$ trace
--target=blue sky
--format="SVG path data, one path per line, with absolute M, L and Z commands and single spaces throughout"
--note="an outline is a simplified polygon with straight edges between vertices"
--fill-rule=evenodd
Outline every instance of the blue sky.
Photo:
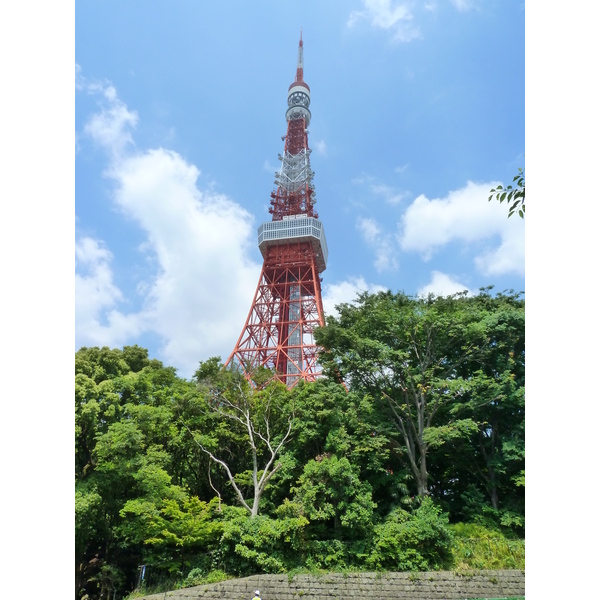
M 496 291 L 524 289 L 524 220 L 507 217 L 506 206 L 487 202 L 489 188 L 510 182 L 525 160 L 525 14 L 523 0 L 350 1 L 346 2 L 114 2 L 78 3 L 75 14 L 75 122 L 76 346 L 139 344 L 189 378 L 200 360 L 230 354 L 245 321 L 260 273 L 261 259 L 256 243 L 256 228 L 271 216 L 267 213 L 285 127 L 287 88 L 294 78 L 299 34 L 303 29 L 305 81 L 312 87 L 309 141 L 319 215 L 326 232 L 330 260 L 322 278 L 325 311 L 332 314 L 336 303 L 352 300 L 361 289 L 445 294 L 492 285 Z

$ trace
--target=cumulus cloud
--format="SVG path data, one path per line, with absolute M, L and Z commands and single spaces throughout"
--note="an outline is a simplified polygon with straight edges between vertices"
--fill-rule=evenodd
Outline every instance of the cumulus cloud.
M 170 363 L 179 365 L 197 361 L 203 355 L 220 354 L 225 359 L 242 327 L 257 281 L 261 266 L 249 260 L 250 243 L 254 241 L 253 217 L 241 207 L 224 196 L 201 192 L 196 184 L 199 171 L 174 152 L 158 148 L 130 158 L 114 167 L 110 174 L 119 184 L 114 199 L 126 213 L 135 219 L 145 232 L 160 267 L 148 295 L 145 310 L 154 330 L 165 339 L 164 354 Z
M 436 296 L 448 296 L 460 292 L 467 291 L 469 295 L 473 295 L 473 291 L 469 289 L 466 285 L 461 283 L 447 274 L 434 270 L 431 274 L 431 279 L 429 283 L 422 287 L 417 292 L 417 296 L 427 296 L 432 293 Z
M 109 266 L 110 254 L 99 242 L 80 240 L 81 254 L 93 268 L 86 288 L 80 286 L 81 293 L 90 298 L 98 291 L 98 299 L 90 305 L 95 312 L 95 321 L 85 312 L 78 313 L 76 328 L 79 340 L 90 338 L 103 313 L 106 323 L 102 328 L 105 345 L 136 343 L 130 337 L 145 332 L 157 333 L 163 341 L 161 358 L 168 364 L 177 366 L 183 376 L 190 376 L 200 360 L 215 354 L 227 358 L 244 323 L 260 271 L 260 265 L 248 259 L 250 244 L 254 242 L 253 218 L 247 211 L 226 196 L 199 189 L 198 184 L 199 170 L 174 151 L 163 148 L 140 150 L 134 148 L 132 132 L 138 117 L 119 100 L 113 86 L 96 86 L 103 99 L 100 112 L 91 116 L 84 129 L 85 133 L 106 150 L 109 157 L 109 166 L 105 174 L 114 184 L 113 203 L 145 233 L 146 240 L 139 250 L 153 261 L 157 268 L 150 279 L 137 286 L 145 295 L 142 307 L 138 313 L 126 315 L 113 309 L 123 296 L 112 283 Z
M 112 272 L 110 266 L 112 255 L 101 242 L 89 237 L 83 237 L 76 242 L 75 250 L 76 266 L 78 270 L 76 277 L 76 307 L 78 316 L 83 320 L 89 323 L 97 320 L 99 312 L 104 309 L 113 307 L 122 297 L 121 291 L 114 285 Z
M 522 220 L 515 217 L 508 219 L 506 206 L 497 202 L 487 202 L 489 190 L 499 182 L 476 184 L 469 181 L 464 188 L 450 192 L 445 198 L 430 200 L 421 194 L 405 211 L 400 223 L 398 238 L 402 250 L 419 252 L 425 260 L 430 260 L 434 253 L 450 242 L 457 241 L 476 247 L 478 254 L 474 262 L 479 270 L 485 274 L 524 273 L 524 224 Z
M 362 237 L 366 242 L 375 252 L 375 257 L 374 266 L 378 272 L 396 269 L 398 266 L 396 255 L 396 250 L 393 236 L 387 233 L 383 233 L 381 229 L 374 219 L 369 218 L 359 217 L 357 220 L 357 228 Z
M 486 275 L 498 275 L 510 272 L 516 272 L 520 274 L 524 274 L 525 255 L 523 228 L 513 227 L 507 230 L 502 237 L 501 245 L 494 249 L 490 249 L 480 256 L 475 258 L 475 264 L 482 273 Z M 514 219 L 519 221 L 512 216 L 510 220 Z
M 121 155 L 129 145 L 133 145 L 133 140 L 129 128 L 135 126 L 138 120 L 137 113 L 128 111 L 126 106 L 117 100 L 112 100 L 110 106 L 103 108 L 101 112 L 92 116 L 85 126 L 84 131 L 105 149 L 116 155 Z
M 113 256 L 101 241 L 86 236 L 77 240 L 75 248 L 76 267 L 75 284 L 76 338 L 78 347 L 86 345 L 91 346 L 122 345 L 129 335 L 138 333 L 140 328 L 139 320 L 136 316 L 126 317 L 115 308 L 123 299 L 122 291 L 114 284 L 111 263 Z
M 363 0 L 364 10 L 352 11 L 347 22 L 347 27 L 352 28 L 362 21 L 367 21 L 373 28 L 386 30 L 392 32 L 394 41 L 407 42 L 420 37 L 419 30 L 412 24 L 413 16 L 407 3 L 395 3 L 390 0 Z
M 378 284 L 367 283 L 363 277 L 352 277 L 342 282 L 326 284 L 323 289 L 323 293 L 322 298 L 324 311 L 327 316 L 339 316 L 335 306 L 342 303 L 351 303 L 355 301 L 358 293 L 366 291 L 372 293 L 376 293 L 380 291 L 385 291 L 388 289 Z
M 128 148 L 134 145 L 131 130 L 137 125 L 139 118 L 137 112 L 128 110 L 127 106 L 119 100 L 115 87 L 108 82 L 89 81 L 82 75 L 80 66 L 76 64 L 76 90 L 98 96 L 100 111 L 92 115 L 84 127 L 84 133 L 90 136 L 93 140 L 116 158 Z

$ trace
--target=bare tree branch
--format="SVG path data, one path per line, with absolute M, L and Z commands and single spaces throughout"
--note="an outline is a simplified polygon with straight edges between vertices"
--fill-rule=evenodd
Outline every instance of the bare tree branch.
M 188 431 L 191 435 L 193 440 L 200 448 L 204 452 L 215 462 L 219 464 L 224 468 L 241 504 L 250 512 L 252 513 L 252 510 L 249 506 L 244 499 L 240 489 L 237 485 L 228 465 L 226 463 L 215 456 L 208 450 L 198 441 L 193 433 L 185 423 L 183 425 Z
M 252 483 L 254 491 L 254 498 L 252 506 L 245 500 L 242 492 L 236 483 L 235 478 L 227 463 L 202 445 L 188 427 L 184 425 L 202 451 L 208 455 L 210 459 L 224 468 L 241 505 L 249 511 L 252 517 L 258 514 L 260 499 L 267 485 L 274 475 L 282 466 L 281 462 L 275 464 L 276 459 L 291 436 L 294 414 L 287 416 L 287 430 L 283 431 L 281 439 L 274 448 L 272 431 L 273 421 L 272 411 L 274 396 L 277 391 L 269 388 L 266 392 L 266 404 L 257 413 L 251 396 L 257 392 L 245 389 L 238 382 L 234 389 L 238 396 L 239 402 L 232 401 L 222 393 L 213 391 L 212 406 L 212 411 L 234 423 L 238 423 L 244 429 L 247 442 L 251 451 L 252 459 Z M 265 466 L 259 470 L 259 452 L 263 453 L 266 447 Z M 264 422 L 263 432 L 260 427 L 260 422 Z

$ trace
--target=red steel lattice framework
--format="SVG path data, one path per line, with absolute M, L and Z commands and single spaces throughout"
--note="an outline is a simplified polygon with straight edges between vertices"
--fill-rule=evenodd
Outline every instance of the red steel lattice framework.
M 282 165 L 276 176 L 276 190 L 271 193 L 271 207 L 272 221 L 264 223 L 258 229 L 259 245 L 264 261 L 255 295 L 244 327 L 235 347 L 225 365 L 242 369 L 249 378 L 256 368 L 263 366 L 273 370 L 281 381 L 291 388 L 301 380 L 312 381 L 321 373 L 313 333 L 315 327 L 324 325 L 320 274 L 326 269 L 327 247 L 323 227 L 314 208 L 316 202 L 308 143 L 308 127 L 310 120 L 310 89 L 303 79 L 303 43 L 301 34 L 299 43 L 297 68 L 295 80 L 288 88 L 287 131 L 283 155 L 278 155 Z

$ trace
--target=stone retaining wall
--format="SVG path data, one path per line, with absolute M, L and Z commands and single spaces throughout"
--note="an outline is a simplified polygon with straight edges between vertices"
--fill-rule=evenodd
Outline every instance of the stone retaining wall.
M 260 590 L 262 600 L 332 600 L 341 599 L 390 600 L 452 600 L 504 598 L 525 595 L 525 576 L 522 570 L 483 570 L 461 575 L 446 571 L 410 573 L 388 573 L 384 574 L 368 573 L 329 574 L 321 576 L 297 575 L 290 579 L 287 575 L 259 575 L 146 596 L 144 600 L 252 600 L 256 589 Z

